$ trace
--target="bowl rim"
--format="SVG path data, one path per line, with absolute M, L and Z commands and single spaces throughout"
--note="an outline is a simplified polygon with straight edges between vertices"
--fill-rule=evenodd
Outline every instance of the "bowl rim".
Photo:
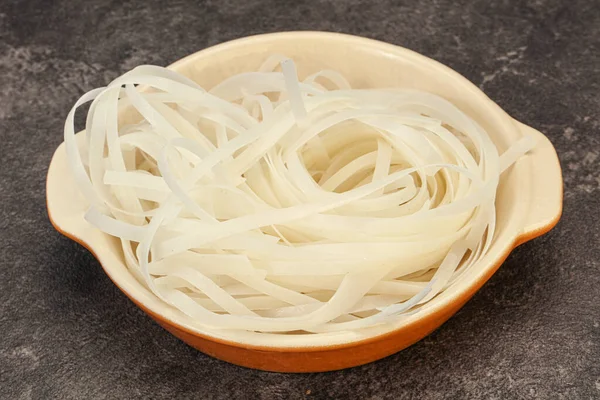
M 160 323 L 168 325 L 194 336 L 225 345 L 240 348 L 274 352 L 310 352 L 348 348 L 380 341 L 392 335 L 396 335 L 401 331 L 409 331 L 418 325 L 436 318 L 454 303 L 464 303 L 491 277 L 514 248 L 519 245 L 551 230 L 559 220 L 562 210 L 562 196 L 560 211 L 551 221 L 531 231 L 514 233 L 512 238 L 504 243 L 501 250 L 469 280 L 461 290 L 441 300 L 428 309 L 407 318 L 402 325 L 378 334 L 329 344 L 273 345 L 258 344 L 232 340 L 212 335 L 176 321 L 145 304 L 133 293 L 123 287 L 118 278 L 117 274 L 113 274 L 101 261 L 93 245 L 78 237 L 76 232 L 67 232 L 53 217 L 49 200 L 47 195 L 47 208 L 50 221 L 56 230 L 88 249 L 100 263 L 105 272 L 117 287 L 140 308 Z M 291 31 L 286 32 L 263 34 L 240 38 L 212 46 L 189 55 L 169 65 L 170 69 L 182 68 L 199 57 L 210 57 L 211 54 L 254 42 L 266 42 L 274 39 L 315 38 L 321 40 L 341 40 L 389 51 L 417 61 L 426 63 L 454 79 L 458 79 L 473 94 L 485 98 L 490 109 L 513 121 L 505 112 L 472 83 L 455 71 L 432 59 L 405 48 L 376 40 L 339 33 L 310 31 Z M 51 183 L 49 170 L 47 184 L 47 193 Z

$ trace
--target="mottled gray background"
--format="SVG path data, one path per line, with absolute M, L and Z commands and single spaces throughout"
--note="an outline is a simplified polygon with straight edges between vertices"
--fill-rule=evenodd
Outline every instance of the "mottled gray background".
M 600 2 L 596 0 L 500 1 L 362 1 L 334 2 L 222 1 L 190 2 L 157 0 L 134 3 L 107 0 L 1 1 L 0 10 L 0 397 L 4 399 L 60 399 L 203 398 L 291 399 L 312 398 L 417 399 L 469 398 L 476 399 L 600 399 L 600 201 Z M 72 103 L 85 91 L 100 85 L 142 62 L 164 65 L 205 47 L 250 34 L 294 29 L 339 31 L 370 37 L 401 45 L 441 61 L 466 76 L 517 119 L 546 133 L 558 149 L 565 176 L 564 218 L 553 232 L 517 249 L 498 272 L 467 306 L 435 333 L 405 351 L 369 365 L 334 373 L 287 375 L 248 370 L 210 358 L 183 344 L 162 330 L 120 293 L 87 250 L 54 232 L 46 216 L 44 180 L 53 150 L 61 143 L 63 121 Z

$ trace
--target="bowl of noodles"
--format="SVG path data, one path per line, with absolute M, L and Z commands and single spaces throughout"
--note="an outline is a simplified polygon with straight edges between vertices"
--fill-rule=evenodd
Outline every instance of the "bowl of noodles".
M 280 372 L 319 372 L 355 366 L 388 356 L 420 340 L 444 323 L 490 278 L 515 246 L 549 231 L 559 220 L 562 208 L 562 177 L 557 155 L 550 141 L 537 130 L 515 121 L 467 79 L 435 61 L 404 48 L 364 38 L 324 32 L 291 32 L 255 36 L 224 43 L 188 56 L 168 67 L 140 66 L 109 83 L 82 96 L 66 118 L 64 141 L 53 157 L 47 177 L 47 202 L 49 217 L 57 230 L 92 251 L 112 281 L 138 306 L 172 334 L 204 353 L 241 366 Z M 78 107 L 90 102 L 87 119 L 79 133 L 74 121 Z

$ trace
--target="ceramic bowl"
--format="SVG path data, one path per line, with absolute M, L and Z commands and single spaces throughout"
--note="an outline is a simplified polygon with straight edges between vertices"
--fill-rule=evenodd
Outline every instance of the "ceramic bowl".
M 159 300 L 128 272 L 117 240 L 97 230 L 83 219 L 87 204 L 72 180 L 67 164 L 64 144 L 57 149 L 49 168 L 47 180 L 47 205 L 50 219 L 58 231 L 89 249 L 96 257 L 109 277 L 130 299 L 169 332 L 200 351 L 231 363 L 264 370 L 287 372 L 311 372 L 335 370 L 367 363 L 385 357 L 409 346 L 429 334 L 452 316 L 493 274 L 516 246 L 547 232 L 558 222 L 562 208 L 562 182 L 560 165 L 554 147 L 542 133 L 513 119 L 469 81 L 457 73 L 435 61 L 404 48 L 368 39 L 339 34 L 316 32 L 291 32 L 255 36 L 232 41 L 203 50 L 174 63 L 170 68 L 191 78 L 207 89 L 231 75 L 247 71 L 255 71 L 266 57 L 273 53 L 285 54 L 295 60 L 301 78 L 311 72 L 326 68 L 340 71 L 355 88 L 388 87 L 416 88 L 434 93 L 449 100 L 483 126 L 501 151 L 524 134 L 534 135 L 537 139 L 537 146 L 502 175 L 496 201 L 498 223 L 493 244 L 488 253 L 463 279 L 432 300 L 428 308 L 396 323 L 378 326 L 357 332 L 303 335 L 267 334 L 211 330 L 202 327 L 185 315 Z

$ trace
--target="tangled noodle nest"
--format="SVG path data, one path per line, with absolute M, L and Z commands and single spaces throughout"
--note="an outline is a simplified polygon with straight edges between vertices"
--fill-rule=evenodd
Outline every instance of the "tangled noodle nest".
M 532 147 L 532 138 L 524 137 L 501 156 L 485 131 L 450 102 L 430 93 L 399 89 L 353 90 L 342 75 L 323 69 L 299 82 L 293 61 L 277 55 L 268 58 L 258 72 L 235 74 L 207 92 L 190 79 L 161 67 L 139 66 L 104 87 L 85 94 L 72 109 L 65 124 L 65 140 L 71 167 L 78 184 L 91 206 L 85 218 L 101 230 L 121 239 L 126 267 L 157 296 L 205 327 L 267 332 L 314 333 L 358 329 L 395 320 L 425 308 L 432 298 L 453 284 L 489 250 L 495 227 L 495 195 L 501 172 Z M 93 100 L 87 116 L 84 146 L 76 145 L 73 115 L 79 105 Z M 119 119 L 121 109 L 129 109 L 131 124 Z

